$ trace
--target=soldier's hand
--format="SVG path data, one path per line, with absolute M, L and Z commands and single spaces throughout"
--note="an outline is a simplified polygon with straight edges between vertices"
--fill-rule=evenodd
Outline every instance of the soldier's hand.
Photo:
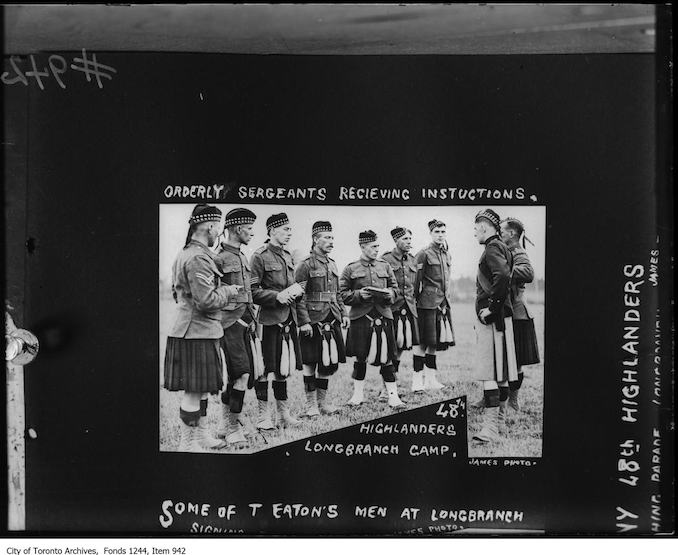
M 305 324 L 299 327 L 299 329 L 302 335 L 307 336 L 311 336 L 313 332 L 312 327 L 310 324 Z
M 235 296 L 239 293 L 242 286 L 240 285 L 225 285 L 226 291 L 227 289 L 228 296 Z
M 276 299 L 280 304 L 287 305 L 291 304 L 294 300 L 290 297 L 289 293 L 281 292 L 277 295 Z
M 341 323 L 342 328 L 347 329 L 350 327 L 350 318 L 347 316 L 343 316 L 342 319 L 342 325 Z
M 371 298 L 372 297 L 372 293 L 364 288 L 363 288 L 359 290 L 359 294 L 361 298 L 366 300 Z
M 487 324 L 486 318 L 487 319 L 491 314 L 491 312 L 489 308 L 482 308 L 478 315 L 482 323 Z

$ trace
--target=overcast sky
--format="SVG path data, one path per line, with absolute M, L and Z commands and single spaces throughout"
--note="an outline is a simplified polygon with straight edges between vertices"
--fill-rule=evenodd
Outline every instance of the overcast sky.
M 413 230 L 413 254 L 430 243 L 427 222 L 435 217 L 447 223 L 447 233 L 452 259 L 452 278 L 467 276 L 475 278 L 478 260 L 483 248 L 475 239 L 473 233 L 474 216 L 483 207 L 475 206 L 399 206 L 395 207 L 310 205 L 284 206 L 280 205 L 216 204 L 225 213 L 236 207 L 247 207 L 257 215 L 253 241 L 242 250 L 248 258 L 267 238 L 265 222 L 270 215 L 281 212 L 288 214 L 293 230 L 293 235 L 288 247 L 291 252 L 298 251 L 295 255 L 304 256 L 310 249 L 312 223 L 318 220 L 328 220 L 334 226 L 335 246 L 331 256 L 336 262 L 340 271 L 349 263 L 359 258 L 358 233 L 370 228 L 379 234 L 380 254 L 395 248 L 389 231 L 398 225 Z M 160 204 L 159 247 L 159 276 L 167 283 L 171 283 L 171 269 L 174 258 L 183 246 L 188 227 L 187 221 L 195 204 Z M 526 245 L 537 278 L 544 278 L 545 253 L 546 209 L 542 206 L 488 206 L 495 210 L 502 218 L 510 216 L 520 219 L 526 227 L 527 235 L 537 246 Z

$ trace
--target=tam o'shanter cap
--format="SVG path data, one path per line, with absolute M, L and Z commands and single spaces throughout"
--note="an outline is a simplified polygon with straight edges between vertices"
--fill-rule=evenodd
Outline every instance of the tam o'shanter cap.
M 289 224 L 289 219 L 286 213 L 278 213 L 280 214 L 275 214 L 269 217 L 266 222 L 267 232 L 274 228 L 280 227 L 284 225 Z
M 253 223 L 256 219 L 256 215 L 251 211 L 247 209 L 243 208 L 236 208 L 231 210 L 226 214 L 224 222 L 224 227 L 228 227 L 236 225 L 248 225 Z
M 331 223 L 328 221 L 316 221 L 312 226 L 312 234 L 326 232 L 331 232 L 333 231 Z
M 439 220 L 435 219 L 428 221 L 428 226 L 430 231 L 438 227 L 444 226 L 447 225 L 443 222 Z
M 222 212 L 217 207 L 204 204 L 199 204 L 194 207 L 188 223 L 192 225 L 201 223 L 214 221 L 218 222 L 221 220 Z
M 401 227 L 397 227 L 393 229 L 392 229 L 390 233 L 394 241 L 396 241 L 403 237 L 405 234 L 409 233 L 409 230 L 405 228 Z
M 366 230 L 359 233 L 358 243 L 360 245 L 372 242 L 377 240 L 377 235 L 374 231 L 370 230 Z
M 475 218 L 475 222 L 481 219 L 486 219 L 494 226 L 497 231 L 500 227 L 500 217 L 496 212 L 491 209 L 486 209 L 481 211 L 477 214 Z

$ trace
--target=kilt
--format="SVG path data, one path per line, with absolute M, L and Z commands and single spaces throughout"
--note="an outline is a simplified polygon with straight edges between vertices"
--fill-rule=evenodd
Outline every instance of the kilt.
M 476 321 L 474 325 L 476 340 L 474 348 L 474 365 L 472 375 L 473 379 L 481 381 L 513 381 L 517 379 L 517 366 L 514 348 L 513 334 L 507 332 L 512 332 L 511 317 L 505 318 L 506 330 L 502 332 L 497 331 L 495 323 L 486 324 Z
M 164 367 L 164 387 L 171 391 L 184 391 L 188 393 L 217 393 L 223 388 L 222 363 L 219 339 L 186 339 L 168 336 L 167 340 Z
M 317 369 L 318 374 L 326 376 L 334 375 L 338 368 L 338 363 L 342 363 L 346 362 L 346 349 L 342 332 L 341 323 L 330 315 L 323 322 L 311 324 L 313 332 L 311 336 L 300 335 L 301 356 L 303 364 L 313 365 L 318 364 Z M 325 367 L 322 362 L 323 337 L 319 327 L 325 324 L 329 324 L 333 333 L 337 348 L 338 362 Z
M 250 344 L 249 328 L 237 322 L 224 329 L 224 335 L 220 341 L 224 353 L 228 378 L 229 381 L 234 381 L 247 373 L 253 376 L 254 371 L 252 350 Z
M 297 326 L 290 317 L 283 325 L 264 325 L 261 339 L 264 364 L 266 374 L 274 373 L 277 379 L 282 379 L 286 378 L 280 372 L 281 357 L 283 350 L 282 346 L 285 327 L 289 327 L 289 336 L 293 345 L 296 362 L 295 367 L 298 370 L 302 370 L 302 361 Z
M 396 343 L 393 326 L 393 320 L 387 319 L 374 310 L 371 313 L 355 320 L 352 320 L 348 331 L 347 339 L 346 352 L 347 356 L 355 356 L 358 361 L 366 361 L 375 366 L 380 366 L 380 362 L 371 362 L 367 360 L 371 344 L 372 332 L 373 331 L 371 317 L 373 321 L 379 320 L 382 325 L 375 327 L 378 332 L 382 329 L 385 333 L 387 341 L 387 362 L 393 362 L 396 358 Z M 377 344 L 379 350 L 381 347 L 381 334 L 377 333 Z
M 515 337 L 515 345 L 517 362 L 518 366 L 522 366 L 539 363 L 540 361 L 538 346 L 534 323 L 533 319 L 527 319 L 525 320 L 513 320 L 514 333 Z
M 392 309 L 394 316 L 394 333 L 396 337 L 396 347 L 397 345 L 397 337 L 398 321 L 402 319 L 404 327 L 405 320 L 409 320 L 412 333 L 412 345 L 419 345 L 420 341 L 418 317 L 411 312 L 404 303 L 399 309 Z
M 428 347 L 435 346 L 437 351 L 443 351 L 450 347 L 455 345 L 454 336 L 454 330 L 451 315 L 450 305 L 446 305 L 447 310 L 444 316 L 440 308 L 432 309 L 428 309 L 418 308 L 419 336 L 419 344 Z M 452 332 L 452 342 L 440 342 L 441 330 L 441 321 L 443 317 L 447 318 Z

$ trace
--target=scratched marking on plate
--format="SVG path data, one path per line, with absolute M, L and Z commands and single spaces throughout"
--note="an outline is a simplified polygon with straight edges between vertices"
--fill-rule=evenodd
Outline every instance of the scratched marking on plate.
M 84 74 L 87 82 L 96 84 L 99 89 L 103 89 L 105 79 L 112 80 L 114 74 L 118 73 L 116 69 L 99 61 L 95 53 L 89 53 L 83 48 L 80 56 L 74 56 L 70 64 L 62 55 L 49 55 L 48 60 L 48 65 L 40 69 L 32 53 L 23 65 L 18 57 L 12 56 L 8 59 L 12 70 L 2 72 L 1 80 L 6 85 L 22 84 L 28 86 L 32 78 L 41 90 L 45 90 L 45 82 L 53 78 L 61 89 L 66 89 L 66 84 L 62 76 L 70 70 Z M 26 64 L 30 65 L 28 69 L 22 66 Z

